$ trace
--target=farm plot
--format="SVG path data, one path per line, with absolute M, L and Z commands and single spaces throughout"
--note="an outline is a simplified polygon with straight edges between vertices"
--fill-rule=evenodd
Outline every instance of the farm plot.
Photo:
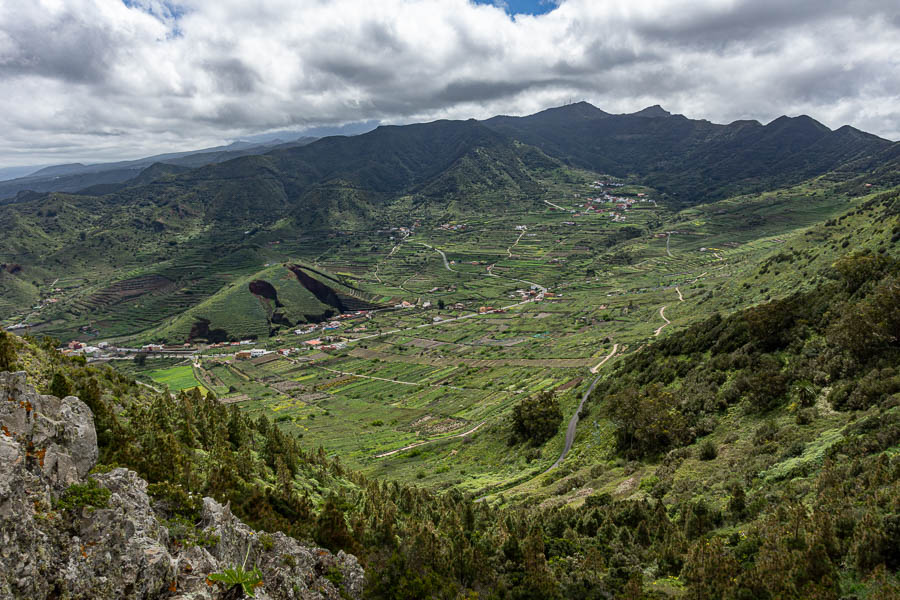
M 163 369 L 154 370 L 146 372 L 146 375 L 155 381 L 166 386 L 173 391 L 177 391 L 199 387 L 205 394 L 205 388 L 196 378 L 191 365 L 179 365 Z

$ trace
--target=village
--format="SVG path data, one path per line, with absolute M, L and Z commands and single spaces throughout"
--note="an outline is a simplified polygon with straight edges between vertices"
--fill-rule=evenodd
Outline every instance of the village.
M 120 360 L 134 360 L 139 357 L 150 358 L 185 358 L 197 356 L 231 359 L 236 361 L 256 359 L 271 354 L 276 354 L 285 357 L 311 352 L 318 353 L 340 351 L 353 341 L 379 334 L 371 332 L 366 322 L 380 310 L 358 310 L 337 315 L 330 320 L 301 326 L 289 332 L 298 338 L 294 344 L 284 345 L 282 336 L 272 338 L 264 342 L 253 339 L 211 343 L 194 343 L 172 344 L 150 343 L 137 347 L 119 346 L 110 341 L 100 341 L 95 344 L 73 340 L 57 349 L 65 356 L 83 356 L 88 362 L 100 362 Z M 436 310 L 461 311 L 471 310 L 470 314 L 504 313 L 507 309 L 490 306 L 478 306 L 468 310 L 467 303 L 459 302 L 447 305 L 419 299 L 415 303 L 404 300 L 385 310 Z M 535 285 L 528 289 L 518 289 L 509 296 L 524 301 L 541 301 L 546 293 Z M 442 316 L 431 317 L 431 322 L 436 323 L 455 320 L 460 316 L 450 315 Z

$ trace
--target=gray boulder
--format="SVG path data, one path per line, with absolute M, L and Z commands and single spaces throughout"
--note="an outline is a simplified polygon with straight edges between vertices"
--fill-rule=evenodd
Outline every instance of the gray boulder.
M 281 533 L 260 534 L 250 529 L 225 506 L 205 497 L 200 522 L 191 525 L 208 541 L 205 545 L 180 545 L 171 539 L 165 516 L 157 513 L 147 493 L 147 483 L 134 472 L 120 468 L 101 474 L 87 475 L 96 463 L 98 450 L 92 415 L 87 406 L 76 397 L 59 398 L 36 394 L 22 373 L 0 373 L 0 590 L 0 599 L 134 599 L 161 598 L 210 600 L 223 597 L 225 589 L 208 581 L 206 576 L 243 563 L 259 567 L 263 580 L 255 595 L 262 600 L 333 600 L 362 597 L 363 571 L 354 556 L 307 546 Z M 72 484 L 84 485 L 89 477 L 110 494 L 105 507 L 79 506 L 62 510 L 54 503 Z

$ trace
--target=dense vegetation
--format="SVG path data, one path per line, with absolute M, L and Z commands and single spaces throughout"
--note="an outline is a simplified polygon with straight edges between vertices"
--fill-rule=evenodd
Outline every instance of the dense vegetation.
M 833 131 L 807 116 L 792 118 L 783 116 L 764 126 L 756 121 L 738 121 L 725 125 L 673 115 L 656 106 L 630 115 L 611 115 L 583 101 L 524 117 L 495 117 L 484 122 L 491 128 L 539 148 L 552 157 L 593 170 L 620 176 L 638 174 L 645 183 L 668 193 L 670 203 L 686 206 L 739 193 L 771 189 L 805 180 L 859 159 L 865 159 L 891 147 L 891 143 L 848 126 Z
M 116 372 L 58 356 L 49 345 L 4 334 L 2 344 L 45 390 L 76 392 L 95 412 L 103 464 L 129 466 L 151 481 L 155 497 L 190 520 L 196 517 L 195 492 L 230 501 L 235 512 L 255 527 L 276 530 L 358 554 L 368 570 L 368 594 L 374 598 L 453 598 L 474 591 L 487 598 L 581 598 L 681 596 L 704 598 L 839 598 L 850 591 L 872 598 L 895 598 L 900 557 L 895 541 L 900 533 L 900 410 L 898 373 L 900 294 L 898 261 L 880 254 L 856 254 L 835 263 L 831 280 L 820 289 L 713 319 L 647 347 L 625 362 L 595 392 L 591 400 L 617 425 L 618 452 L 632 459 L 662 457 L 657 476 L 636 499 L 617 501 L 607 494 L 593 494 L 580 507 L 492 507 L 451 491 L 440 495 L 408 485 L 370 480 L 300 443 L 263 417 L 255 421 L 194 391 L 173 396 L 148 392 Z M 789 404 L 800 425 L 826 405 L 860 415 L 812 459 L 806 448 L 784 447 L 783 432 L 764 425 L 756 432 L 761 456 L 780 453 L 800 458 L 788 469 L 759 478 L 752 461 L 734 472 L 730 499 L 725 507 L 710 506 L 699 489 L 687 490 L 672 502 L 665 473 L 672 463 L 684 459 L 679 448 L 716 427 L 716 419 L 731 407 L 760 416 Z M 715 447 L 704 456 L 716 462 Z
M 512 443 L 519 439 L 530 442 L 534 446 L 541 445 L 556 434 L 563 419 L 558 401 L 552 392 L 547 391 L 525 399 L 513 408 L 513 429 L 514 435 L 511 439 Z

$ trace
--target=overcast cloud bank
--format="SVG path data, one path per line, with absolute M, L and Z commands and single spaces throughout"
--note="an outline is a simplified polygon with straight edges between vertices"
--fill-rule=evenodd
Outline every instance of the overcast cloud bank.
M 890 0 L 643 0 L 631 3 L 597 0 L 565 0 L 549 14 L 511 16 L 498 7 L 459 0 L 274 0 L 257 3 L 243 0 L 0 0 L 0 166 L 85 160 L 114 160 L 218 144 L 225 140 L 268 130 L 307 128 L 370 120 L 392 123 L 530 113 L 572 100 L 585 100 L 609 112 L 630 112 L 657 103 L 674 112 L 725 123 L 742 118 L 767 122 L 780 115 L 807 114 L 834 128 L 846 123 L 893 140 L 900 138 L 900 4 Z

